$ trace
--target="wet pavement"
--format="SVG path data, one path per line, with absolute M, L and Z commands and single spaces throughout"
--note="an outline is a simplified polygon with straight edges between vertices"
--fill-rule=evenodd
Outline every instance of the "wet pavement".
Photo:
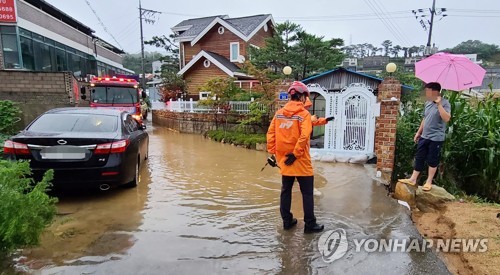
M 49 231 L 43 235 L 42 247 L 25 251 L 16 260 L 16 270 L 37 274 L 309 274 L 450 274 L 434 253 L 378 253 L 355 252 L 351 243 L 346 256 L 332 263 L 324 262 L 316 244 L 321 234 L 307 235 L 303 234 L 302 209 L 299 187 L 294 186 L 292 211 L 299 220 L 298 227 L 290 231 L 282 231 L 279 212 L 280 177 L 277 170 L 269 167 L 260 172 L 266 157 L 265 153 L 212 142 L 199 136 L 175 133 L 162 128 L 150 128 L 150 159 L 142 169 L 140 183 L 136 189 L 118 189 L 103 193 L 75 194 L 62 196 L 58 205 L 59 215 Z M 387 196 L 387 191 L 372 181 L 373 167 L 357 165 L 316 163 L 316 188 L 322 193 L 315 198 L 317 219 L 328 229 L 344 228 L 349 238 L 419 238 L 406 209 Z

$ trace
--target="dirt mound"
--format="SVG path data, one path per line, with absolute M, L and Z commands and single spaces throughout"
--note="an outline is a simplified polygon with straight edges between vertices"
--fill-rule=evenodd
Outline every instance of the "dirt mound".
M 500 269 L 500 219 L 496 217 L 500 211 L 500 205 L 451 202 L 445 205 L 446 209 L 442 211 L 434 213 L 425 213 L 417 211 L 413 213 L 412 217 L 418 229 L 424 238 L 437 240 L 440 239 L 487 239 L 488 251 L 483 253 L 477 252 L 441 253 L 440 255 L 447 265 L 450 271 L 454 274 L 497 274 Z

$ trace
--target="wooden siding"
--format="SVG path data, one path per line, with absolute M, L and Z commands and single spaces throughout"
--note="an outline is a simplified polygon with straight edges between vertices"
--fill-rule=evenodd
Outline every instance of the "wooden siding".
M 185 60 L 185 64 L 187 65 L 193 58 L 195 56 L 201 51 L 201 48 L 200 44 L 196 44 L 193 46 L 192 47 L 190 42 L 183 42 L 184 46 L 184 50 L 185 56 L 184 54 Z
M 188 83 L 188 95 L 198 95 L 201 87 L 205 85 L 208 80 L 218 77 L 225 78 L 229 76 L 212 63 L 209 68 L 204 67 L 203 63 L 207 59 L 201 58 L 193 67 L 184 74 L 184 78 Z
M 378 89 L 378 85 L 382 82 L 381 81 L 360 75 L 359 75 L 345 71 L 337 71 L 308 81 L 307 80 L 307 84 L 318 84 L 328 90 L 340 90 L 349 85 L 353 83 L 362 83 L 366 85 L 374 90 Z
M 261 47 L 265 47 L 265 39 L 269 37 L 273 34 L 274 30 L 270 21 L 268 24 L 268 30 L 266 33 L 263 28 L 250 39 L 248 43 L 236 35 L 226 28 L 222 35 L 218 33 L 218 30 L 221 25 L 217 24 L 197 43 L 192 47 L 190 42 L 184 42 L 185 62 L 187 65 L 193 58 L 196 55 L 202 50 L 216 53 L 230 59 L 230 43 L 235 42 L 240 42 L 240 55 L 246 56 L 244 57 L 248 59 L 248 55 L 247 50 L 251 43 L 252 44 Z M 239 63 L 233 63 L 239 66 L 243 65 Z
M 266 45 L 266 39 L 271 37 L 273 35 L 274 31 L 274 27 L 273 27 L 271 22 L 270 21 L 267 23 L 268 29 L 267 33 L 264 30 L 264 28 L 262 28 L 249 40 L 248 45 L 252 44 L 261 48 L 265 47 Z M 245 52 L 245 57 L 246 55 L 246 50 Z

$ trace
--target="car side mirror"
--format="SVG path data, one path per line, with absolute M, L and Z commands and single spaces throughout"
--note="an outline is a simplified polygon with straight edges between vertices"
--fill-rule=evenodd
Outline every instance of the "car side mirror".
M 147 128 L 148 127 L 144 124 L 141 124 L 139 127 L 140 130 L 145 131 Z

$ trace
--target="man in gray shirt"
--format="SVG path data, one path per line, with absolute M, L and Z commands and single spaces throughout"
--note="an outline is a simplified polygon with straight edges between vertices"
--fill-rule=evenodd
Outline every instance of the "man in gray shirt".
M 433 82 L 425 85 L 425 91 L 426 99 L 424 117 L 418 130 L 414 138 L 414 142 L 418 143 L 413 173 L 410 179 L 403 179 L 399 181 L 415 186 L 418 177 L 423 170 L 426 162 L 428 166 L 428 177 L 423 187 L 424 192 L 432 189 L 432 182 L 437 170 L 440 158 L 440 153 L 442 145 L 445 139 L 446 124 L 451 118 L 451 106 L 448 100 L 442 98 L 440 94 L 441 88 L 441 84 Z

